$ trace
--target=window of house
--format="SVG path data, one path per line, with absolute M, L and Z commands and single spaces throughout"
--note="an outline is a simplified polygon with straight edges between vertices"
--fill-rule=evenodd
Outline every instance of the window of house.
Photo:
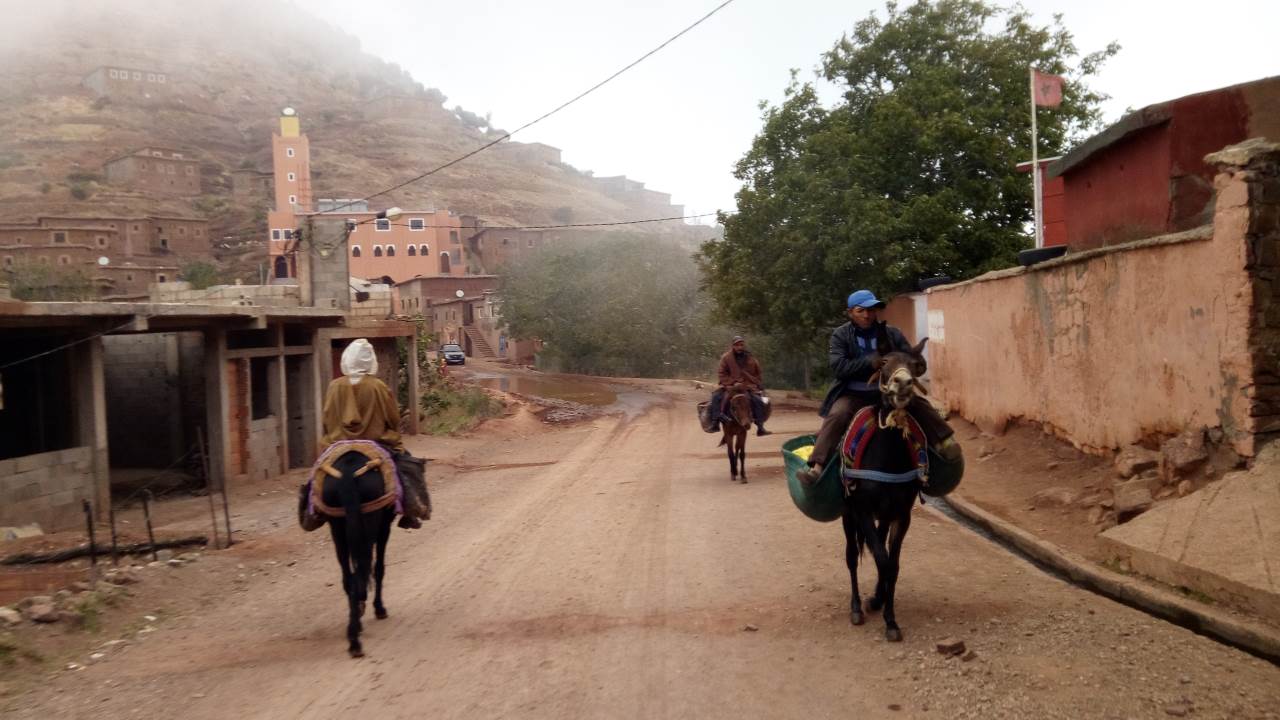
M 421 256 L 428 256 L 429 252 L 429 245 L 423 244 L 419 246 L 419 252 Z
M 128 273 L 127 272 L 126 277 L 127 282 L 131 282 L 135 279 L 133 273 Z
M 534 239 L 531 237 L 527 239 L 527 247 L 532 248 L 534 245 Z
M 383 247 L 380 245 L 375 245 L 373 251 L 374 257 L 383 257 Z
M 421 231 L 425 230 L 425 220 L 421 218 L 414 218 L 409 220 L 409 229 L 412 231 Z
M 194 235 L 197 237 L 201 237 L 203 234 L 203 229 L 198 227 L 194 230 Z
M 502 241 L 503 246 L 509 246 L 510 244 L 510 239 L 505 237 Z
M 386 257 L 394 257 L 396 253 L 396 249 L 394 245 L 386 245 Z
M 186 175 L 190 176 L 194 175 L 194 167 L 189 165 L 185 167 L 185 171 Z
M 13 259 L 10 255 L 4 258 L 4 265 L 7 267 L 12 267 L 13 263 Z
M 391 228 L 389 219 L 376 219 L 375 222 L 375 229 L 382 232 L 389 231 Z
M 410 243 L 407 250 L 407 255 L 411 257 L 416 256 L 416 247 Z
M 295 152 L 294 148 L 290 147 L 291 148 L 286 148 L 286 156 L 291 158 L 295 156 Z
M 107 239 L 101 235 L 96 238 L 97 245 L 100 247 L 105 247 L 107 244 Z
M 271 240 L 281 240 L 281 231 L 278 229 L 272 229 L 271 232 Z
M 157 82 L 160 83 L 165 83 L 167 79 L 165 74 L 161 73 L 157 74 Z
M 156 81 L 156 77 L 155 73 L 149 73 L 148 72 L 147 77 L 148 82 L 154 82 Z
M 286 240 L 292 240 L 294 233 L 292 229 L 283 229 L 283 238 Z
M 288 200 L 290 205 L 296 205 L 297 203 L 297 199 L 296 195 L 289 195 L 289 196 Z
M 16 237 L 15 236 L 14 244 L 15 244 L 19 245 L 24 244 L 24 238 L 20 236 Z
M 39 258 L 39 260 L 40 264 L 47 265 L 49 264 L 49 259 L 47 256 L 43 256 Z
M 450 236 L 450 244 L 456 244 L 460 243 L 458 231 L 452 229 L 449 234 Z
M 137 71 L 132 73 L 132 79 L 136 81 L 142 81 L 142 73 Z
M 113 79 L 118 79 L 118 74 L 117 70 L 113 69 L 109 69 L 109 77 Z
M 139 232 L 140 230 L 140 226 L 136 224 L 134 225 L 133 226 L 133 231 L 135 232 Z
M 186 228 L 182 226 L 181 225 L 178 229 L 178 231 L 180 236 L 184 236 L 186 233 Z
M 67 236 L 65 232 L 53 232 L 52 239 L 54 243 L 65 243 L 67 240 Z
M 296 177 L 295 173 L 291 172 L 287 174 L 287 181 L 292 182 L 296 181 Z
M 169 242 L 167 238 L 161 238 L 159 241 L 160 247 L 167 250 L 169 247 Z
M 352 257 L 357 258 L 361 257 L 361 248 L 357 245 L 353 245 L 351 249 L 351 253 Z
M 58 265 L 69 265 L 70 261 L 69 256 L 63 255 L 58 257 Z
M 158 274 L 157 277 L 157 282 L 159 283 L 163 283 L 167 282 L 167 276 L 164 274 Z

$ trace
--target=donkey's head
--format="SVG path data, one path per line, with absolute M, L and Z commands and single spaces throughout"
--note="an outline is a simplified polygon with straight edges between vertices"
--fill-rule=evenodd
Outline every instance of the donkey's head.
M 879 345 L 884 364 L 877 372 L 883 403 L 895 409 L 905 409 L 916 393 L 925 394 L 925 389 L 917 379 L 924 373 L 926 366 L 923 356 L 923 350 L 929 338 L 924 338 L 914 347 L 906 351 L 894 351 L 889 343 L 887 334 L 882 328 L 879 338 Z

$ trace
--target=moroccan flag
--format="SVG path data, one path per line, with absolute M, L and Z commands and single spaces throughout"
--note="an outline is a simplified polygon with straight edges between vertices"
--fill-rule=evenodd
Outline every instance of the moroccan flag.
M 1033 95 L 1035 105 L 1045 107 L 1058 107 L 1061 103 L 1064 78 L 1056 75 L 1045 74 L 1033 69 L 1032 73 Z

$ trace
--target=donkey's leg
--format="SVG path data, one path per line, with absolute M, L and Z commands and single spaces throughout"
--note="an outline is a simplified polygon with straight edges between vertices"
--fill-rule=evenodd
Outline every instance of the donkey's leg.
M 736 480 L 737 472 L 737 457 L 735 449 L 735 445 L 737 441 L 737 437 L 736 433 L 729 431 L 726 435 L 727 440 L 726 445 L 725 444 L 731 472 L 730 477 L 731 481 Z
M 345 523 L 351 520 L 348 518 L 330 518 L 329 524 L 337 558 L 341 567 L 344 592 L 348 601 L 348 615 L 347 636 L 349 643 L 349 653 L 354 657 L 363 656 L 359 636 L 361 630 L 357 596 L 357 579 L 352 570 L 352 553 L 348 543 Z
M 884 604 L 885 595 L 885 578 L 883 573 L 878 573 L 877 581 L 873 597 L 867 602 L 867 610 L 874 612 L 881 610 Z M 887 523 L 879 523 L 876 530 L 882 546 L 888 547 L 887 542 L 890 525 Z
M 887 551 L 877 531 L 875 518 L 868 512 L 859 512 L 857 519 L 859 531 L 870 550 L 875 563 L 879 582 L 887 577 L 889 560 Z M 870 602 L 867 607 L 870 609 Z
M 884 616 L 886 624 L 886 638 L 892 642 L 902 641 L 902 633 L 896 621 L 894 604 L 896 593 L 896 584 L 899 572 L 902 546 L 911 521 L 910 504 L 907 510 L 891 524 L 891 531 L 889 536 L 888 559 L 888 572 L 885 576 L 885 595 Z
M 739 475 L 740 479 L 743 484 L 747 484 L 746 465 L 745 442 L 747 436 L 745 431 L 739 440 L 737 452 L 739 461 Z
M 376 619 L 385 619 L 389 616 L 382 599 L 386 551 L 394 517 L 394 509 L 386 509 L 380 516 L 376 546 L 376 553 L 374 569 L 374 574 L 376 586 L 374 603 L 375 615 Z
M 865 621 L 860 599 L 857 576 L 857 566 L 860 549 L 857 540 L 857 522 L 852 505 L 846 502 L 842 523 L 846 541 L 846 562 L 850 577 L 851 589 L 850 622 L 856 626 L 862 625 Z

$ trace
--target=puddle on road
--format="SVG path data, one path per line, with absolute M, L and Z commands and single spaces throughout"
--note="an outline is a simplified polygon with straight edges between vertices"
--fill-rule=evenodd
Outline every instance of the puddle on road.
M 475 374 L 468 378 L 469 381 L 486 388 L 528 396 L 558 400 L 597 407 L 605 407 L 613 405 L 618 401 L 618 394 L 605 385 L 586 381 L 567 380 L 554 378 L 537 378 L 488 374 Z

